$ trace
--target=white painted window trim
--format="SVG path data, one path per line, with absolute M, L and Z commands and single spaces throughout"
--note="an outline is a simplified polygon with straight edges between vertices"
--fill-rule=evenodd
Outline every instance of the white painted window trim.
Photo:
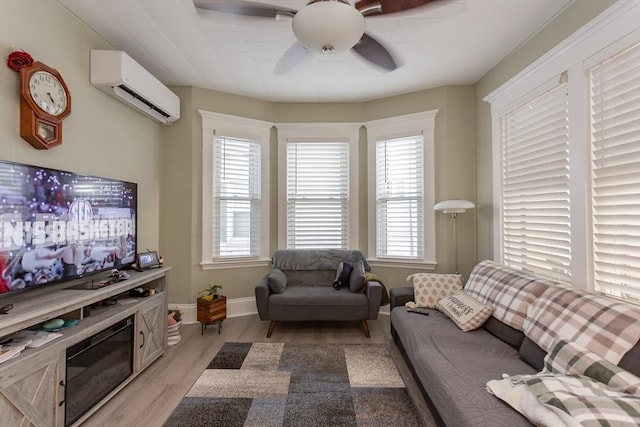
M 349 191 L 348 234 L 348 247 L 357 249 L 359 242 L 358 228 L 359 202 L 359 195 L 358 172 L 359 166 L 358 155 L 359 131 L 362 125 L 358 123 L 346 122 L 342 123 L 281 123 L 275 124 L 278 136 L 278 196 L 278 248 L 287 248 L 287 178 L 286 143 L 291 142 L 301 143 L 308 142 L 349 142 Z
M 569 88 L 570 169 L 572 257 L 571 280 L 573 286 L 592 291 L 593 283 L 590 276 L 590 255 L 588 249 L 592 245 L 590 217 L 590 196 L 588 188 L 590 181 L 590 153 L 588 123 L 586 115 L 588 110 L 587 78 L 586 71 L 592 65 L 640 40 L 640 28 L 637 20 L 640 15 L 640 3 L 636 0 L 620 0 L 530 65 L 486 97 L 484 101 L 491 102 L 492 122 L 493 202 L 494 239 L 494 259 L 502 263 L 503 255 L 501 251 L 503 234 L 501 221 L 501 144 L 500 117 L 516 106 L 533 98 L 555 82 L 564 71 L 568 72 Z
M 437 264 L 435 242 L 435 212 L 432 208 L 435 203 L 435 156 L 434 152 L 435 138 L 435 118 L 439 110 L 432 110 L 423 112 L 371 121 L 363 123 L 367 130 L 368 172 L 368 259 L 372 265 L 383 267 L 412 268 L 421 267 L 428 270 L 434 270 Z M 376 144 L 378 140 L 414 136 L 419 134 L 423 135 L 423 152 L 424 156 L 423 171 L 423 197 L 424 239 L 423 258 L 419 260 L 410 260 L 377 256 L 376 210 Z
M 206 111 L 199 110 L 202 120 L 202 248 L 201 267 L 205 270 L 240 267 L 260 267 L 269 265 L 270 261 L 269 244 L 270 240 L 269 217 L 270 208 L 269 203 L 269 184 L 270 180 L 269 161 L 270 156 L 269 151 L 270 134 L 273 124 L 268 122 Z M 258 141 L 261 147 L 261 214 L 259 252 L 258 257 L 243 257 L 235 259 L 229 258 L 214 261 L 211 245 L 211 239 L 213 227 L 212 220 L 213 171 L 214 137 L 218 135 L 248 139 Z

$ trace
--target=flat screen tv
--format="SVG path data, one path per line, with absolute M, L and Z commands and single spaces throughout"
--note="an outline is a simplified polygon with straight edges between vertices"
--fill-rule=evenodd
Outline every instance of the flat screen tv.
M 0 298 L 21 291 L 38 288 L 51 284 L 82 277 L 107 270 L 125 268 L 134 263 L 137 243 L 136 236 L 137 184 L 123 181 L 4 161 L 0 161 Z

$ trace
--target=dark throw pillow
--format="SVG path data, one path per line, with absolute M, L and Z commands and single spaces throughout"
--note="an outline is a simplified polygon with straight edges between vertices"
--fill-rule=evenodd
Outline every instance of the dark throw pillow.
M 284 273 L 280 270 L 275 267 L 268 276 L 268 285 L 272 292 L 277 293 L 282 293 L 285 291 L 287 284 L 287 278 Z
M 336 278 L 333 283 L 333 287 L 337 290 L 341 289 L 343 287 L 349 287 L 349 281 L 351 273 L 352 273 L 353 267 L 350 263 L 345 261 L 340 263 L 337 270 Z
M 349 282 L 349 288 L 351 292 L 359 292 L 362 288 L 364 284 L 366 279 L 365 274 L 365 269 L 363 261 L 359 260 L 353 265 L 353 269 L 350 275 Z

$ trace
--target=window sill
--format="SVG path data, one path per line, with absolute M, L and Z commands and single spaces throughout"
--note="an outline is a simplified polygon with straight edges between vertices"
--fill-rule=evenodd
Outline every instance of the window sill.
M 417 261 L 411 260 L 389 259 L 366 259 L 372 267 L 392 268 L 413 269 L 417 269 L 429 271 L 435 271 L 436 265 L 437 267 L 437 262 L 433 261 L 422 261 L 424 260 Z
M 227 269 L 236 268 L 241 268 L 264 267 L 271 265 L 271 259 L 233 259 L 235 260 L 213 261 L 204 261 L 200 263 L 203 270 Z

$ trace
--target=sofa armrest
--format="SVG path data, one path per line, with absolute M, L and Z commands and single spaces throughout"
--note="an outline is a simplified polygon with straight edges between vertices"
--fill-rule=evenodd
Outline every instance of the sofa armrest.
M 368 320 L 373 320 L 377 319 L 380 308 L 382 296 L 382 286 L 379 282 L 375 281 L 368 281 L 366 285 L 366 294 L 368 301 L 369 309 Z
M 398 306 L 404 306 L 406 302 L 414 300 L 414 290 L 412 286 L 404 286 L 390 289 L 390 310 Z
M 259 318 L 262 320 L 269 320 L 268 306 L 268 302 L 270 291 L 268 284 L 268 275 L 261 279 L 258 283 L 255 288 L 255 292 L 256 304 L 258 312 Z

